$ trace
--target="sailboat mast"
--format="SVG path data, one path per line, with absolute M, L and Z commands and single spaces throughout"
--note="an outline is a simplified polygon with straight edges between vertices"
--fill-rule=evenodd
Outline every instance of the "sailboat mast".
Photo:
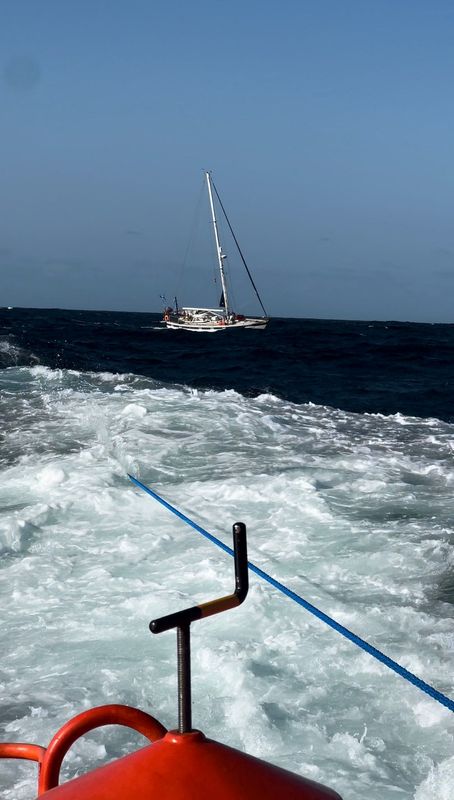
M 229 312 L 228 296 L 225 275 L 223 265 L 223 260 L 226 256 L 222 253 L 222 249 L 220 244 L 214 204 L 212 192 L 210 172 L 206 172 L 206 177 L 212 220 L 215 241 L 222 288 L 222 292 L 224 299 L 225 314 L 228 316 Z

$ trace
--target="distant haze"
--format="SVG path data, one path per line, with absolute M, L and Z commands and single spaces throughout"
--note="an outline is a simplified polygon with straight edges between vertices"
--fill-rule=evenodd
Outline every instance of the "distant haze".
M 276 316 L 452 322 L 454 278 L 454 162 L 453 158 L 454 6 L 451 2 L 331 0 L 239 0 L 107 3 L 16 0 L 0 7 L 0 305 L 159 312 L 163 293 L 171 302 L 176 292 L 181 303 L 216 304 L 219 286 L 213 284 L 212 247 L 207 208 L 202 204 L 202 222 L 194 223 L 205 169 L 211 170 L 268 312 Z M 258 310 L 241 282 L 235 291 L 237 310 Z

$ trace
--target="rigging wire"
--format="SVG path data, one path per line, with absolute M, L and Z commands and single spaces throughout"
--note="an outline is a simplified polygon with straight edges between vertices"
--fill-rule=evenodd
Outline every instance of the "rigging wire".
M 215 184 L 211 178 L 211 183 L 215 192 L 216 196 L 224 215 L 237 248 L 242 261 L 258 299 L 261 307 L 265 315 L 268 316 L 263 304 L 260 296 L 251 274 L 241 249 L 231 225 L 231 224 L 221 200 Z

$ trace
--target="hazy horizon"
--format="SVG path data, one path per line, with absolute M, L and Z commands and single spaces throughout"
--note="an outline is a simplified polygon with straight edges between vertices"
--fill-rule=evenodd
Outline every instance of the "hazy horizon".
M 270 317 L 453 323 L 454 255 L 454 171 L 453 156 L 454 6 L 446 0 L 364 3 L 359 0 L 286 0 L 278 5 L 268 0 L 166 4 L 163 0 L 105 4 L 82 1 L 76 5 L 21 0 L 0 9 L 0 82 L 2 190 L 0 194 L 0 304 L 7 306 L 100 309 L 158 313 L 161 293 L 185 305 L 215 306 L 219 287 L 213 284 L 208 216 L 198 229 L 200 244 L 183 269 L 205 169 L 210 169 Z M 236 312 L 259 312 L 241 283 L 234 302 Z
M 325 317 L 309 316 L 301 317 L 278 315 L 273 315 L 269 318 L 276 320 L 284 320 L 330 322 L 387 323 L 392 324 L 396 323 L 400 324 L 423 325 L 453 325 L 454 322 L 442 322 L 418 321 L 408 319 L 386 318 L 349 318 L 333 317 L 329 318 Z M 147 315 L 162 316 L 162 310 L 157 310 L 141 311 L 116 308 L 85 308 L 57 306 L 18 306 L 0 306 L 0 310 L 43 311 L 71 311 L 85 313 L 140 314 L 145 316 Z

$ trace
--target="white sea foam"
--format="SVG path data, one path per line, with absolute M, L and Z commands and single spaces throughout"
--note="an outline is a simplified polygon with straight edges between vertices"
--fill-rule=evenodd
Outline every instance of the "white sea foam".
M 2 430 L 0 501 L 0 591 L 3 609 L 1 680 L 1 740 L 46 742 L 69 717 L 92 705 L 120 701 L 146 709 L 170 726 L 177 724 L 175 633 L 152 637 L 147 628 L 151 618 L 231 591 L 233 574 L 231 559 L 131 485 L 125 473 L 132 472 L 229 545 L 232 523 L 241 518 L 249 526 L 249 559 L 440 690 L 453 695 L 454 636 L 452 582 L 453 567 L 452 426 L 435 420 L 352 414 L 311 404 L 299 406 L 268 395 L 247 399 L 234 392 L 201 392 L 128 375 L 81 373 L 37 367 L 6 369 L 0 375 Z M 243 607 L 192 626 L 194 724 L 212 737 L 333 786 L 348 800 L 405 798 L 442 800 L 454 793 L 452 758 L 454 716 L 253 575 L 249 595 Z M 64 760 L 63 779 L 134 748 L 142 739 L 125 730 L 108 728 L 81 739 Z M 32 765 L 3 761 L 0 783 L 5 800 L 24 800 L 35 796 L 35 770 Z

